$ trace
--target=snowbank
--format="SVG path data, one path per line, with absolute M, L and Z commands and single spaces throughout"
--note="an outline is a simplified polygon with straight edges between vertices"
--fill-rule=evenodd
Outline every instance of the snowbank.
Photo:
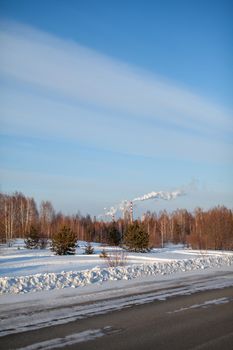
M 75 288 L 88 285 L 88 284 L 101 283 L 112 280 L 128 280 L 140 277 L 147 276 L 172 274 L 178 272 L 190 271 L 200 269 L 215 268 L 233 264 L 233 254 L 224 254 L 221 255 L 205 256 L 198 258 L 159 262 L 156 262 L 152 264 L 143 264 L 120 267 L 111 267 L 107 268 L 101 267 L 96 267 L 88 270 L 78 271 L 64 271 L 60 273 L 50 272 L 52 273 L 40 273 L 28 276 L 14 277 L 0 277 L 0 294 L 10 293 L 15 294 L 33 292 L 45 290 L 60 289 L 70 287 Z

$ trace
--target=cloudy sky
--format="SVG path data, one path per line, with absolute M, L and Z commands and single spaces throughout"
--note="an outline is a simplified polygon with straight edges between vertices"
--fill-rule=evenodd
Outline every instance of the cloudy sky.
M 161 200 L 143 202 L 136 207 L 138 216 L 145 210 L 157 211 L 164 209 L 186 208 L 192 210 L 196 207 L 208 208 L 218 205 L 225 205 L 232 208 L 233 188 L 233 131 L 232 66 L 233 56 L 232 41 L 233 27 L 231 21 L 233 7 L 231 1 L 115 1 L 49 0 L 45 1 L 13 0 L 0 0 L 0 130 L 1 134 L 0 175 L 0 190 L 9 193 L 17 190 L 35 198 L 38 203 L 43 199 L 52 201 L 56 209 L 69 213 L 81 212 L 96 215 L 103 213 L 103 207 L 109 207 L 125 199 L 131 199 L 153 191 L 172 191 L 180 188 L 185 189 L 186 195 L 169 202 Z

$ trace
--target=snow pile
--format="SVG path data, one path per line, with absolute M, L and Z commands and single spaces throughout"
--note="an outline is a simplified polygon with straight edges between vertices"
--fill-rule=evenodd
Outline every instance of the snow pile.
M 199 258 L 178 260 L 162 262 L 156 262 L 152 264 L 145 264 L 117 267 L 108 267 L 110 268 L 96 267 L 88 270 L 78 271 L 64 271 L 60 273 L 41 273 L 28 276 L 14 277 L 0 277 L 0 294 L 12 293 L 13 294 L 32 292 L 45 290 L 58 289 L 70 287 L 75 288 L 92 284 L 97 283 L 101 284 L 105 281 L 114 280 L 129 280 L 135 278 L 151 275 L 162 275 L 195 270 L 199 269 L 214 268 L 233 264 L 233 255 L 229 254 L 222 254 L 224 255 L 207 256 Z

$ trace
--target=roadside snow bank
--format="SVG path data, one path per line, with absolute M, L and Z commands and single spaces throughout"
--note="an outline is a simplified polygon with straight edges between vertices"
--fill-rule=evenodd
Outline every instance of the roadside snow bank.
M 227 254 L 220 256 L 211 256 L 207 257 L 166 262 L 158 262 L 151 264 L 144 264 L 120 267 L 116 267 L 102 268 L 98 267 L 88 270 L 79 271 L 77 272 L 73 271 L 57 273 L 51 273 L 37 274 L 28 276 L 16 277 L 0 277 L 0 294 L 12 293 L 13 294 L 32 292 L 45 290 L 58 289 L 70 287 L 75 288 L 95 283 L 103 283 L 104 281 L 115 280 L 128 280 L 144 276 L 153 275 L 162 275 L 195 270 L 199 269 L 214 268 L 233 264 L 233 255 Z

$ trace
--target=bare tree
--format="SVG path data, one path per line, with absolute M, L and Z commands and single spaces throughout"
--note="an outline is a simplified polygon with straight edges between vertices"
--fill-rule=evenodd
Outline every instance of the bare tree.
M 55 217 L 55 212 L 51 202 L 49 201 L 42 201 L 40 207 L 40 215 L 39 213 L 40 225 L 42 234 L 46 237 L 49 238 L 51 237 L 52 228 L 52 224 Z

